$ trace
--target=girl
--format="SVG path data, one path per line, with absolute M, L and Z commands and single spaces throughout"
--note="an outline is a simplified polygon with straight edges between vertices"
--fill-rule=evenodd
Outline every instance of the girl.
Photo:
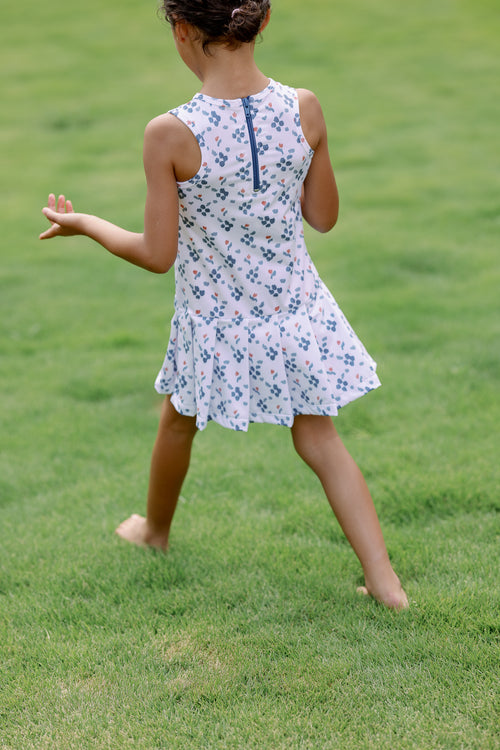
M 144 162 L 147 184 L 144 231 L 134 234 L 93 215 L 75 213 L 70 201 L 52 194 L 43 212 L 51 224 L 40 239 L 81 234 L 91 238 L 118 257 L 156 273 L 166 273 L 175 262 L 175 313 L 165 360 L 156 381 L 156 389 L 165 396 L 151 467 L 146 518 L 134 514 L 119 526 L 116 533 L 132 543 L 166 550 L 171 522 L 189 463 L 193 437 L 211 419 L 230 429 L 247 430 L 249 422 L 267 422 L 290 426 L 295 450 L 320 478 L 329 502 L 362 565 L 366 585 L 358 590 L 397 610 L 408 606 L 407 598 L 391 566 L 372 499 L 360 471 L 342 443 L 330 419 L 344 405 L 379 385 L 375 365 L 320 279 L 305 247 L 302 218 L 321 233 L 331 230 L 338 218 L 338 194 L 328 152 L 326 128 L 320 105 L 312 92 L 290 88 L 268 78 L 254 63 L 254 41 L 270 20 L 270 0 L 163 0 L 162 9 L 173 30 L 174 42 L 183 61 L 201 81 L 201 90 L 190 102 L 150 121 L 144 135 Z

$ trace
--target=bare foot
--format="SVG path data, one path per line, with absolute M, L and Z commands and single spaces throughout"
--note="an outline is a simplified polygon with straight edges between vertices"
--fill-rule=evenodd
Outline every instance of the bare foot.
M 389 565 L 383 565 L 384 570 L 377 570 L 375 575 L 373 570 L 371 576 L 365 575 L 365 586 L 358 587 L 357 592 L 366 596 L 370 596 L 390 609 L 400 610 L 409 608 L 409 604 L 407 596 L 401 585 L 400 580 Z
M 389 592 L 383 596 L 378 596 L 369 591 L 366 586 L 361 586 L 357 588 L 357 593 L 367 596 L 370 596 L 390 609 L 400 610 L 409 608 L 408 597 L 400 585 L 398 591 Z
M 141 547 L 152 547 L 166 552 L 168 544 L 168 537 L 162 534 L 152 532 L 147 523 L 147 519 L 134 513 L 133 515 L 120 524 L 116 529 L 116 533 L 122 538 L 129 542 Z

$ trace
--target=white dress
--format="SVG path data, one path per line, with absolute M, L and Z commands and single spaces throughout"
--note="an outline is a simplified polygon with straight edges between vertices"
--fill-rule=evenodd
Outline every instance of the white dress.
M 202 430 L 210 419 L 235 430 L 247 430 L 249 422 L 267 422 L 291 426 L 296 414 L 336 415 L 340 407 L 381 385 L 375 372 L 376 366 L 317 273 L 305 246 L 300 201 L 301 187 L 314 154 L 302 132 L 296 91 L 273 81 L 257 95 L 235 100 L 216 99 L 200 94 L 171 112 L 189 127 L 199 142 L 202 158 L 200 170 L 192 179 L 179 183 L 179 242 L 175 268 L 175 309 L 166 356 L 155 383 L 158 392 L 171 395 L 172 403 L 179 413 L 197 417 L 197 427 Z

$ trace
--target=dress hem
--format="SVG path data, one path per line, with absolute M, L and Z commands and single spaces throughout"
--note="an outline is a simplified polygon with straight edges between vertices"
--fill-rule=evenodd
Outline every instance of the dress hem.
M 182 416 L 197 417 L 197 426 L 200 431 L 204 430 L 211 421 L 226 429 L 247 432 L 250 424 L 272 424 L 277 426 L 292 427 L 295 417 L 300 415 L 323 416 L 336 417 L 341 409 L 370 392 L 379 388 L 382 384 L 377 380 L 370 389 L 354 394 L 350 393 L 350 398 L 340 398 L 337 403 L 319 404 L 315 409 L 312 405 L 306 412 L 302 410 L 296 413 L 272 414 L 264 412 L 253 415 L 249 418 L 227 417 L 223 415 L 208 415 L 203 424 L 198 424 L 199 411 L 181 407 L 174 393 L 169 393 L 163 390 L 156 384 L 155 389 L 160 395 L 171 396 L 171 402 L 176 411 Z

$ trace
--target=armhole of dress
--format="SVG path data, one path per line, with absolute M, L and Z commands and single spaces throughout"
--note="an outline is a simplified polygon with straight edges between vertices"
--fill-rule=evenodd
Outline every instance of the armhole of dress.
M 295 112 L 297 116 L 298 124 L 298 130 L 301 136 L 301 144 L 307 156 L 312 156 L 314 153 L 314 149 L 310 145 L 306 138 L 302 128 L 302 123 L 300 113 L 300 106 L 299 97 L 297 89 L 292 89 L 293 93 L 293 98 L 294 102 Z
M 204 162 L 202 146 L 202 135 L 197 133 L 194 122 L 190 121 L 182 111 L 182 109 L 178 109 L 169 110 L 169 113 L 185 126 L 191 133 L 197 142 L 200 154 L 200 165 L 196 173 L 189 179 L 177 182 L 178 186 L 188 185 L 197 180 L 203 173 L 204 168 L 203 166 Z

